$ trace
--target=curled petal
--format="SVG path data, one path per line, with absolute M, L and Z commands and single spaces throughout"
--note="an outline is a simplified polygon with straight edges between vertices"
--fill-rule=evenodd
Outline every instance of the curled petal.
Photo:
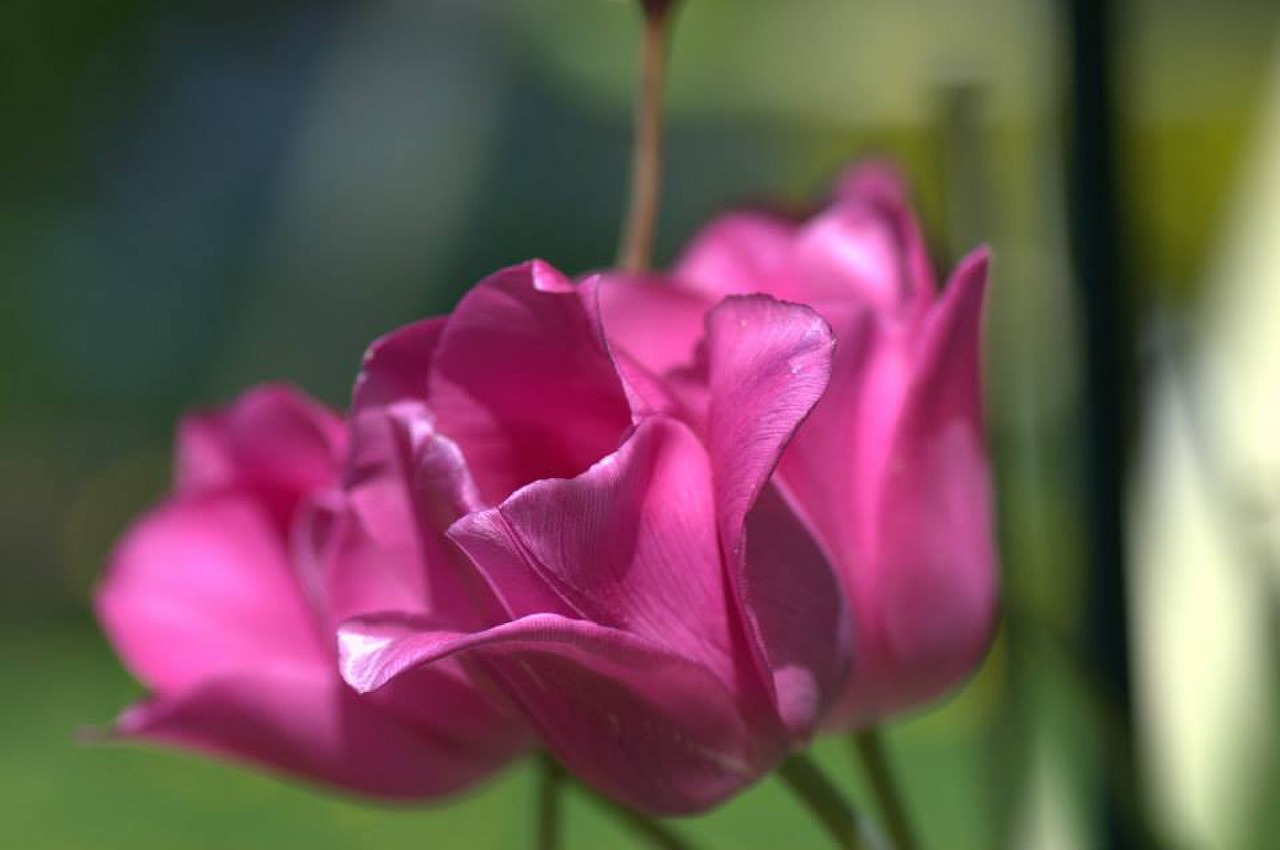
M 706 344 L 710 401 L 707 422 L 707 437 L 716 488 L 719 534 L 731 581 L 758 663 L 767 671 L 783 720 L 796 736 L 809 733 L 819 714 L 843 684 L 845 670 L 841 655 L 831 650 L 848 634 L 847 613 L 839 602 L 838 585 L 825 556 L 784 506 L 771 502 L 758 506 L 761 495 L 790 439 L 827 387 L 835 342 L 829 326 L 811 309 L 761 296 L 729 297 L 708 316 Z M 776 542 L 763 541 L 753 549 L 748 540 L 748 516 L 759 506 L 760 515 L 750 524 L 756 532 L 795 542 L 786 558 L 777 558 Z
M 353 389 L 353 410 L 358 412 L 373 406 L 384 406 L 403 401 L 421 401 L 425 399 L 433 360 L 447 317 L 432 317 L 404 326 L 386 334 L 373 342 L 367 350 Z
M 611 273 L 601 276 L 598 286 L 600 308 L 606 334 L 610 342 L 620 347 L 654 374 L 662 374 L 691 362 L 704 328 L 704 316 L 713 304 L 712 299 L 697 292 L 674 286 L 671 281 L 654 277 Z
M 652 417 L 642 422 L 619 450 L 574 479 L 542 480 L 519 490 L 498 508 L 462 519 L 449 533 L 507 596 L 513 616 L 553 610 L 640 636 L 709 668 L 732 689 L 741 691 L 716 531 L 716 515 L 710 467 L 703 445 L 682 423 L 663 417 Z
M 547 264 L 535 261 L 501 271 L 480 283 L 459 303 L 441 337 L 434 362 L 429 391 L 430 404 L 440 431 L 454 439 L 465 456 L 484 500 L 494 505 L 522 484 L 542 478 L 573 476 L 616 448 L 630 421 L 630 409 L 623 385 L 576 288 Z
M 464 656 L 491 675 L 521 709 L 557 757 L 585 782 L 635 809 L 656 814 L 682 814 L 704 810 L 755 780 L 783 754 L 777 742 L 754 736 L 737 711 L 735 700 L 720 681 L 703 667 L 639 637 L 586 621 L 539 613 L 474 634 L 435 631 L 409 619 L 361 618 L 346 624 L 339 633 L 343 675 L 357 690 L 371 691 L 445 657 Z
M 353 447 L 344 491 L 324 497 L 314 516 L 305 516 L 298 522 L 305 551 L 298 561 L 318 567 L 322 594 L 334 623 L 355 615 L 385 610 L 451 612 L 453 627 L 477 627 L 485 623 L 481 607 L 486 600 L 473 594 L 474 575 L 442 531 L 460 516 L 479 507 L 479 497 L 457 445 L 434 430 L 431 418 L 417 402 L 398 402 L 387 407 L 371 407 L 352 415 Z
M 778 476 L 790 498 L 848 574 L 866 560 L 860 549 L 874 531 L 871 520 L 880 476 L 910 373 L 910 339 L 896 339 L 900 332 L 877 323 L 872 313 L 863 307 L 828 308 L 827 316 L 839 340 L 832 363 L 831 377 L 826 392 L 797 432 L 780 463 Z

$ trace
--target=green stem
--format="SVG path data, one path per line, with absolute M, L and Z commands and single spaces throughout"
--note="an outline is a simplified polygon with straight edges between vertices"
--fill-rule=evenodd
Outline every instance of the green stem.
M 639 836 L 647 840 L 652 846 L 666 850 L 694 850 L 694 845 L 670 827 L 660 821 L 625 807 L 593 791 L 585 786 L 580 786 L 585 793 L 598 805 Z
M 561 835 L 561 789 L 563 782 L 563 773 L 557 762 L 548 754 L 542 754 L 539 759 L 539 772 L 537 806 L 537 850 L 559 850 Z
M 896 783 L 878 730 L 873 728 L 855 732 L 851 737 L 852 743 L 863 765 L 889 834 L 896 850 L 918 850 L 906 811 L 903 798 Z
M 856 811 L 831 781 L 807 755 L 793 754 L 786 759 L 779 768 L 778 776 L 809 809 L 842 850 L 867 850 L 859 829 L 859 818 Z
M 668 0 L 642 0 L 644 19 L 640 61 L 641 66 L 637 100 L 628 205 L 619 250 L 618 264 L 623 269 L 634 272 L 646 270 L 650 264 L 656 230 L 661 184 L 663 123 L 662 102 L 669 38 L 675 3 Z

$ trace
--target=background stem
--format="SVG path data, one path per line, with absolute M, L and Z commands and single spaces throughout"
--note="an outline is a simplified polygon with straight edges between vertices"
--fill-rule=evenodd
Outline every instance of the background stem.
M 793 754 L 784 761 L 778 771 L 778 776 L 801 801 L 805 803 L 825 829 L 837 841 L 837 846 L 846 850 L 867 850 L 859 829 L 858 814 L 840 792 L 810 758 L 802 754 Z
M 539 759 L 539 770 L 537 808 L 537 850 L 558 850 L 560 845 L 562 816 L 561 793 L 563 782 L 562 770 L 551 755 L 543 753 Z
M 670 827 L 659 820 L 637 812 L 611 800 L 601 795 L 584 785 L 580 785 L 581 790 L 598 805 L 607 811 L 631 830 L 648 841 L 652 846 L 666 850 L 694 850 L 694 845 Z
M 629 271 L 644 271 L 650 266 L 655 237 L 661 187 L 663 119 L 662 101 L 670 27 L 675 2 L 643 1 L 644 23 L 640 61 L 641 67 L 636 111 L 628 205 L 619 250 L 618 266 Z
M 873 727 L 868 729 L 855 732 L 851 737 L 855 749 L 862 763 L 882 814 L 886 828 L 897 850 L 918 850 L 902 798 L 883 747 L 883 742 L 878 730 Z

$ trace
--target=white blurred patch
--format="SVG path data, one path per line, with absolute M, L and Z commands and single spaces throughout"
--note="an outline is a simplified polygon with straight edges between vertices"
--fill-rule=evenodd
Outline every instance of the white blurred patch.
M 1232 846 L 1231 836 L 1239 837 L 1258 798 L 1261 760 L 1268 750 L 1275 707 L 1271 698 L 1268 595 L 1276 593 L 1277 513 L 1280 476 L 1280 68 L 1278 64 L 1254 156 L 1242 174 L 1241 189 L 1205 290 L 1204 319 L 1193 333 L 1191 355 L 1180 370 L 1165 361 L 1155 383 L 1136 487 L 1131 543 L 1135 569 L 1132 586 L 1142 736 L 1159 819 L 1175 828 L 1174 835 L 1204 846 Z
M 1071 783 L 1049 744 L 1048 738 L 1041 732 L 1035 743 L 1029 780 L 1024 787 L 1022 805 L 1018 808 L 1022 815 L 1013 846 L 1030 850 L 1082 850 L 1087 844 L 1081 839 L 1079 812 L 1072 809 Z

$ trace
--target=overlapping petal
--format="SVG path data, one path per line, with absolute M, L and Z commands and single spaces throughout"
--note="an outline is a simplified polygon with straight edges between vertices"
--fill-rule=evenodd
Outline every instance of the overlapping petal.
M 672 276 L 690 289 L 704 294 L 715 302 L 728 295 L 761 293 L 776 294 L 772 288 L 791 251 L 796 225 L 777 215 L 760 211 L 732 212 L 716 218 L 695 236 L 672 268 Z
M 498 272 L 472 289 L 453 312 L 438 342 L 427 395 L 439 430 L 455 441 L 467 460 L 483 499 L 494 505 L 519 486 L 543 478 L 575 475 L 615 449 L 630 421 L 630 407 L 622 384 L 575 286 L 551 267 L 537 260 Z
M 405 722 L 378 706 L 374 700 L 359 696 L 334 674 L 331 660 L 324 665 L 286 668 L 252 667 L 194 683 L 188 689 L 156 697 L 129 708 L 118 721 L 112 735 L 119 738 L 144 740 L 255 763 L 270 770 L 378 797 L 412 799 L 438 797 L 470 787 L 509 762 L 516 745 L 513 741 L 460 735 L 453 728 L 434 728 L 415 718 Z M 443 690 L 437 680 L 423 686 L 424 695 L 438 700 Z M 436 711 L 436 715 L 470 720 L 474 715 Z M 487 731 L 503 727 L 487 722 Z
M 391 618 L 364 618 L 347 623 L 340 635 L 344 677 L 357 688 L 367 692 L 447 657 L 464 656 L 483 667 L 531 720 L 545 743 L 570 770 L 595 788 L 638 810 L 674 814 L 701 811 L 751 782 L 780 757 L 741 718 L 733 694 L 706 667 L 640 636 L 586 621 L 543 612 L 522 617 L 478 633 L 433 631 L 425 624 Z
M 480 505 L 501 494 L 492 508 L 465 504 L 447 532 L 500 610 L 498 620 L 482 628 L 453 625 L 410 604 L 353 618 L 341 627 L 344 677 L 360 690 L 378 692 L 460 659 L 500 687 L 562 762 L 605 793 L 645 811 L 667 813 L 701 810 L 752 781 L 810 733 L 845 676 L 847 615 L 826 561 L 767 485 L 781 452 L 824 388 L 834 344 L 829 329 L 812 310 L 762 297 L 734 298 L 710 314 L 703 371 L 713 382 L 705 405 L 705 417 L 675 418 L 688 407 L 676 388 L 639 363 L 609 332 L 609 281 L 591 277 L 577 288 L 537 265 L 508 270 L 479 285 L 440 332 L 421 408 L 393 403 L 401 434 L 436 433 L 457 445 L 457 456 L 478 483 Z M 520 451 L 560 453 L 567 436 L 578 436 L 579 413 L 592 425 L 578 450 L 596 455 L 584 468 L 540 458 L 541 470 L 520 459 Z M 475 354 L 465 370 L 446 378 L 449 346 Z M 552 378 L 565 386 L 548 397 L 523 394 Z M 419 534 L 438 533 L 442 513 L 418 523 Z M 528 408 L 512 419 L 513 399 Z
M 330 656 L 324 636 L 313 622 L 276 531 L 257 501 L 242 495 L 224 494 L 172 502 L 143 517 L 126 535 L 116 549 L 95 597 L 96 610 L 105 630 L 127 666 L 141 680 L 156 690 L 185 690 L 199 681 L 231 671 L 257 667 L 325 665 Z
M 225 409 L 187 415 L 179 425 L 175 463 L 175 491 L 177 495 L 200 494 L 238 487 L 252 491 L 263 500 L 279 528 L 284 529 L 301 500 L 312 491 L 329 483 L 346 447 L 346 433 L 341 420 L 330 411 L 286 385 L 270 384 L 252 388 Z
M 990 473 L 981 428 L 979 333 L 986 268 L 985 251 L 965 261 L 940 299 L 922 233 L 898 172 L 882 162 L 854 167 L 838 182 L 832 203 L 803 223 L 764 213 L 748 212 L 725 215 L 704 228 L 672 269 L 661 297 L 652 277 L 629 283 L 628 301 L 694 304 L 680 296 L 731 298 L 708 312 L 707 335 L 696 343 L 683 333 L 606 316 L 606 331 L 620 348 L 644 353 L 650 366 L 659 364 L 681 415 L 707 436 L 716 473 L 723 550 L 750 576 L 757 560 L 763 591 L 746 593 L 750 580 L 736 579 L 739 602 L 757 647 L 784 646 L 788 635 L 813 634 L 793 627 L 801 610 L 829 625 L 822 640 L 853 653 L 852 672 L 837 700 L 832 687 L 841 658 L 827 652 L 826 687 L 813 677 L 821 641 L 796 650 L 804 660 L 788 673 L 792 697 L 779 686 L 774 697 L 795 731 L 825 713 L 828 725 L 866 725 L 936 698 L 962 680 L 979 661 L 993 626 L 997 573 L 992 539 Z M 769 350 L 768 340 L 751 338 L 749 320 L 728 321 L 738 294 L 753 292 L 808 305 L 826 320 L 837 343 L 827 382 L 805 391 L 806 372 L 787 376 L 748 367 L 749 380 L 717 377 L 718 348 L 738 347 L 746 361 Z M 821 608 L 821 594 L 784 596 L 768 583 L 787 573 L 779 565 L 812 575 L 803 588 L 818 589 L 824 564 L 835 571 L 854 624 L 851 636 L 831 631 L 843 618 Z M 781 598 L 775 638 L 765 634 L 772 604 Z M 757 382 L 781 384 L 795 381 L 791 397 Z M 773 660 L 761 665 L 777 674 L 781 666 Z M 773 318 L 760 323 L 782 328 Z
M 993 628 L 998 587 L 992 529 L 991 481 L 984 445 L 979 379 L 980 316 L 987 275 L 987 256 L 982 250 L 963 262 L 929 323 L 890 452 L 892 460 L 885 470 L 878 507 L 876 557 L 883 574 L 880 590 L 885 646 L 894 661 L 894 674 L 879 690 L 891 704 L 875 708 L 882 712 L 908 706 L 950 688 L 967 677 L 985 652 Z
M 706 343 L 708 404 L 707 439 L 715 481 L 718 528 L 732 586 L 758 661 L 765 669 L 783 720 L 800 737 L 809 733 L 844 682 L 848 657 L 848 615 L 826 557 L 773 492 L 762 496 L 787 444 L 827 388 L 836 341 L 828 324 L 811 309 L 761 296 L 739 296 L 726 299 L 708 315 Z
M 188 420 L 179 451 L 180 485 L 173 497 L 138 521 L 118 546 L 94 601 L 105 630 L 126 663 L 153 695 L 122 714 L 112 733 L 117 737 L 146 739 L 253 762 L 269 769 L 365 794 L 398 798 L 427 798 L 464 789 L 492 773 L 529 745 L 528 727 L 456 662 L 445 662 L 419 678 L 361 698 L 340 679 L 332 618 L 390 604 L 447 605 L 470 627 L 460 603 L 447 599 L 445 574 L 425 571 L 421 546 L 412 531 L 415 510 L 464 510 L 447 499 L 464 490 L 463 479 L 432 475 L 434 499 L 413 500 L 412 475 L 449 467 L 426 435 L 394 428 L 400 421 L 373 407 L 352 468 L 353 487 L 349 494 L 337 491 L 346 435 L 336 417 L 294 391 L 272 386 L 250 392 L 226 409 Z M 390 565 L 395 568 L 375 573 L 368 567 Z

